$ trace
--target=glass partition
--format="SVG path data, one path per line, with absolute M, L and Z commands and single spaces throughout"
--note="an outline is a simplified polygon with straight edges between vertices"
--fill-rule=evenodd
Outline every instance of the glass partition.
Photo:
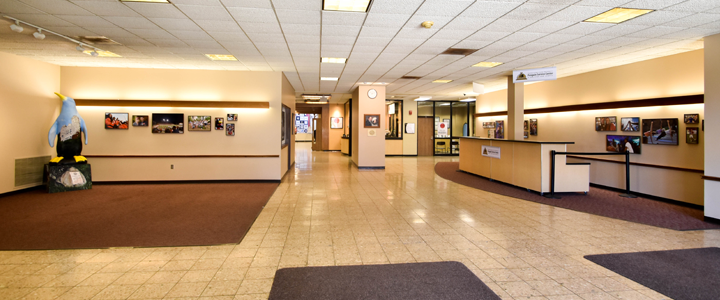
M 385 135 L 386 139 L 402 139 L 402 118 L 403 112 L 402 101 L 396 100 L 386 100 L 386 117 L 387 119 L 385 123 Z
M 468 111 L 468 102 L 452 102 L 452 137 L 456 138 L 464 136 L 469 136 Z
M 435 134 L 435 141 L 434 143 L 436 155 L 451 154 L 450 145 L 450 138 L 452 134 L 451 121 L 452 113 L 451 102 L 442 102 L 438 101 L 434 102 Z

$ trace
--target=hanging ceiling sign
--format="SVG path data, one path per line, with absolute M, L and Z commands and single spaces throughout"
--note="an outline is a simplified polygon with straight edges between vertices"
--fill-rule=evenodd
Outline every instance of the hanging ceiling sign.
M 547 68 L 532 69 L 522 70 L 517 70 L 513 71 L 513 83 L 529 82 L 534 81 L 542 81 L 557 80 L 557 74 L 556 67 L 549 67 Z

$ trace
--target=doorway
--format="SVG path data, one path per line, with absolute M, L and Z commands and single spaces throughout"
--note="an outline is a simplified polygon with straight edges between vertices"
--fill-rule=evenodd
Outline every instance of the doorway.
M 321 115 L 317 115 L 317 117 L 312 119 L 312 150 L 315 151 L 322 151 L 323 143 L 322 124 L 322 119 Z
M 422 117 L 418 116 L 418 127 L 417 131 L 418 147 L 418 156 L 430 156 L 434 155 L 433 142 L 433 137 L 434 133 L 433 128 L 434 124 L 433 121 L 433 117 Z

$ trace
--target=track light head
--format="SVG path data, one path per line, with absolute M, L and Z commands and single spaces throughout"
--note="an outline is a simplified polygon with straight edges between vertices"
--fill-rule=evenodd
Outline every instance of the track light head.
M 99 56 L 99 54 L 96 49 L 95 51 L 91 52 L 91 56 L 95 57 Z
M 78 45 L 76 48 L 76 50 L 80 52 L 84 52 L 86 50 L 81 46 L 83 45 Z
M 33 36 L 37 39 L 42 40 L 46 37 L 45 34 L 42 33 L 42 29 L 38 29 L 38 31 L 34 33 L 33 32 Z
M 15 32 L 20 33 L 24 30 L 24 28 L 20 26 L 19 21 L 16 21 L 15 24 L 10 25 L 11 30 Z

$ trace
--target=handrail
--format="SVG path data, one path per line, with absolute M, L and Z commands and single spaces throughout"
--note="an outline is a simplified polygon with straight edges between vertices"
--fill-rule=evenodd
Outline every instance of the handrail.
M 624 194 L 620 194 L 619 196 L 629 198 L 636 198 L 637 196 L 630 194 L 630 163 L 629 158 L 630 152 L 620 153 L 598 152 L 556 152 L 555 150 L 551 150 L 551 193 L 544 196 L 548 198 L 559 199 L 562 197 L 555 196 L 554 192 L 555 188 L 555 156 L 558 155 L 621 155 L 625 155 L 626 175 L 626 191 Z

